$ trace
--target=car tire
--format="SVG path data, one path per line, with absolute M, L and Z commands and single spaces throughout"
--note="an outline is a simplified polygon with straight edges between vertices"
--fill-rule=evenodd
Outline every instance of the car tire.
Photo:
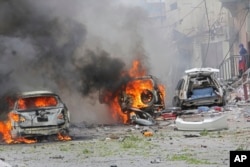
M 155 97 L 153 92 L 149 90 L 143 90 L 145 91 L 141 93 L 140 97 L 142 102 L 148 106 L 152 106 L 153 105 L 155 101 Z M 147 102 L 144 100 L 143 99 L 148 96 L 149 94 L 151 98 L 150 101 Z

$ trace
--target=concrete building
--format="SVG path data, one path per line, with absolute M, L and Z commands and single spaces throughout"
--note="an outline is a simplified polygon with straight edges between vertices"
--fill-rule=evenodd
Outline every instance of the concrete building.
M 191 55 L 191 62 L 190 67 L 212 67 L 216 68 L 223 59 L 223 56 L 228 48 L 228 40 L 227 42 L 228 34 L 228 12 L 222 6 L 220 1 L 216 0 L 208 1 L 194 0 L 190 1 L 176 0 L 175 3 L 177 3 L 177 8 L 175 16 L 178 21 L 173 23 L 173 28 L 175 33 L 179 33 L 186 39 L 186 43 L 180 40 L 180 45 L 184 45 L 188 48 Z
M 249 94 L 250 86 L 249 82 L 250 60 L 249 54 L 250 44 L 250 18 L 249 13 L 250 1 L 248 0 L 219 0 L 222 4 L 222 6 L 230 11 L 230 35 L 229 42 L 231 47 L 230 48 L 230 57 L 228 62 L 231 64 L 231 77 L 237 76 L 238 74 L 238 66 L 236 65 L 232 66 L 232 64 L 234 64 L 238 62 L 232 61 L 236 58 L 239 53 L 239 44 L 242 43 L 248 51 L 247 61 L 247 65 L 248 71 L 247 69 L 244 75 L 243 73 L 243 77 L 236 80 L 233 85 L 236 86 L 242 86 L 244 94 L 244 100 L 248 100 L 249 98 Z M 226 67 L 227 62 L 225 60 L 222 64 Z
M 233 54 L 237 55 L 238 53 L 238 46 L 241 42 L 242 43 L 249 49 L 250 45 L 249 38 L 250 40 L 250 26 L 249 7 L 249 0 L 220 0 L 220 3 L 221 1 L 223 7 L 227 9 L 230 13 L 231 24 L 230 25 L 231 34 L 230 42 L 233 46 L 231 52 L 231 54 Z M 234 38 L 232 37 L 235 36 Z
M 175 55 L 177 62 L 172 63 L 170 69 L 175 72 L 175 75 L 168 76 L 173 83 L 176 84 L 186 69 L 197 67 L 211 67 L 218 68 L 229 50 L 229 14 L 228 10 L 222 6 L 222 3 L 218 0 L 145 0 L 149 16 L 154 22 L 152 26 L 160 28 L 154 29 L 172 37 L 172 44 L 178 49 Z M 170 85 L 171 88 L 174 87 Z
M 239 51 L 238 44 L 243 43 L 249 51 L 250 47 L 250 27 L 249 6 L 249 0 L 147 0 L 148 5 L 151 12 L 149 16 L 154 19 L 157 26 L 161 26 L 168 30 L 171 29 L 173 33 L 173 40 L 177 46 L 180 54 L 188 65 L 184 68 L 203 67 L 210 67 L 219 68 L 221 72 L 220 77 L 227 80 L 238 76 L 238 60 L 239 58 L 238 53 Z

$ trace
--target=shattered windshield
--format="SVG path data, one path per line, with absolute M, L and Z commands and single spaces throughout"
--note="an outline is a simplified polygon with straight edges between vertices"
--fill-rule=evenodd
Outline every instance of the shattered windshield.
M 54 96 L 40 96 L 38 97 L 34 97 L 22 98 L 18 99 L 17 109 L 23 109 L 21 110 L 29 109 L 33 109 L 45 107 L 53 107 L 57 106 L 58 103 L 56 97 Z

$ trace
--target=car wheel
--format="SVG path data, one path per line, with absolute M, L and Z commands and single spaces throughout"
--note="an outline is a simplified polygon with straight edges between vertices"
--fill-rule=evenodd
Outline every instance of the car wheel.
M 144 91 L 142 92 L 140 97 L 142 102 L 148 106 L 152 106 L 154 104 L 155 100 L 155 98 L 153 92 L 149 90 L 145 89 L 146 90 L 142 90 Z
M 181 107 L 181 103 L 179 97 L 175 96 L 172 101 L 172 105 L 175 107 Z

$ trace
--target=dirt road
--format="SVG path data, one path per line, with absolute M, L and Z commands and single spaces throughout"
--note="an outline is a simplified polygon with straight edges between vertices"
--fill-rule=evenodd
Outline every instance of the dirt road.
M 133 125 L 106 125 L 100 126 L 94 125 L 87 127 L 82 124 L 73 125 L 71 129 L 72 141 L 61 142 L 49 142 L 45 141 L 40 143 L 30 144 L 13 144 L 9 145 L 3 144 L 0 145 L 0 159 L 14 167 L 53 167 L 57 166 L 64 167 L 126 167 L 131 166 L 135 167 L 150 166 L 154 167 L 177 166 L 200 166 L 204 167 L 208 166 L 229 167 L 229 151 L 234 150 L 250 150 L 250 141 L 248 140 L 250 136 L 250 122 L 247 122 L 239 109 L 234 108 L 230 111 L 226 111 L 228 118 L 228 122 L 229 130 L 215 131 L 210 132 L 206 131 L 197 132 L 179 131 L 174 130 L 173 122 L 169 121 L 160 121 L 158 125 L 150 127 L 137 126 Z M 142 133 L 143 130 L 153 132 L 153 136 L 145 137 Z

